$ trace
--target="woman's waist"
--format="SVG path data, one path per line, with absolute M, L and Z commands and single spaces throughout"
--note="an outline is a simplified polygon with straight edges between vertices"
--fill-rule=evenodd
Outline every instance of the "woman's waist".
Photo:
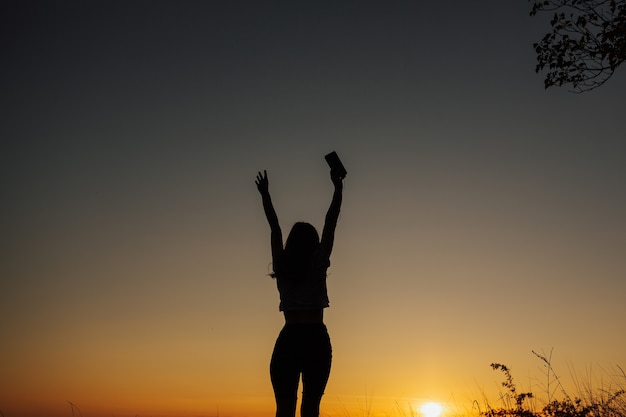
M 312 310 L 293 310 L 283 311 L 286 323 L 290 324 L 297 323 L 323 323 L 323 309 L 316 309 Z

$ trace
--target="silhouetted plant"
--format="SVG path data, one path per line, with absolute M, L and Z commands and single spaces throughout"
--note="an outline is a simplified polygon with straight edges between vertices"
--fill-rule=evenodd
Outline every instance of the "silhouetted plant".
M 518 393 L 509 368 L 503 364 L 493 363 L 490 366 L 495 370 L 499 370 L 503 372 L 505 376 L 505 381 L 501 383 L 503 387 L 507 388 L 508 394 L 503 395 L 501 398 L 504 403 L 504 407 L 494 409 L 489 407 L 488 410 L 483 413 L 486 417 L 534 417 L 536 416 L 535 412 L 524 408 L 524 400 L 533 398 L 532 392 Z M 514 405 L 510 402 L 514 400 Z
M 549 357 L 533 351 L 533 354 L 539 358 L 545 365 L 547 370 L 548 384 L 550 383 L 551 374 L 563 394 L 565 400 L 552 400 L 548 390 L 548 402 L 543 409 L 543 417 L 622 417 L 626 416 L 626 404 L 624 401 L 624 395 L 626 392 L 623 388 L 615 389 L 600 389 L 595 391 L 588 389 L 584 398 L 582 396 L 571 398 L 563 387 L 559 378 L 553 368 L 551 362 L 551 352 Z M 626 380 L 626 376 L 622 370 L 622 375 Z
M 613 74 L 616 69 L 626 58 L 626 0 L 530 0 L 533 4 L 530 15 L 534 16 L 539 12 L 555 12 L 550 22 L 552 31 L 546 34 L 541 40 L 533 45 L 537 55 L 536 72 L 547 70 L 544 82 L 545 88 L 571 83 L 574 92 L 578 93 L 596 88 L 604 84 Z
M 571 398 L 563 387 L 551 364 L 551 358 L 532 351 L 547 367 L 547 376 L 548 380 L 547 391 L 548 401 L 540 411 L 533 410 L 527 400 L 535 397 L 531 392 L 519 393 L 513 379 L 510 369 L 504 365 L 496 363 L 491 364 L 492 369 L 503 371 L 506 380 L 501 384 L 509 391 L 500 397 L 504 404 L 499 408 L 492 408 L 487 404 L 487 411 L 479 413 L 485 417 L 626 417 L 626 401 L 625 397 L 626 391 L 621 386 L 616 389 L 609 387 L 609 389 L 588 390 L 585 396 Z M 563 400 L 553 399 L 554 388 L 550 386 L 555 381 L 563 394 Z M 626 381 L 626 374 L 618 367 L 622 373 L 621 377 Z
M 75 417 L 75 413 L 74 410 L 77 410 L 78 414 L 79 417 L 82 417 L 82 413 L 78 407 L 70 401 L 69 400 L 67 401 L 71 408 L 72 416 L 73 417 Z

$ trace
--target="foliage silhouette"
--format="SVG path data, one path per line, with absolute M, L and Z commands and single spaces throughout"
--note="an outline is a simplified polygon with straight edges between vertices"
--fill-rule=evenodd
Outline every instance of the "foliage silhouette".
M 499 370 L 503 372 L 505 376 L 505 380 L 501 385 L 509 390 L 505 400 L 506 407 L 495 409 L 490 408 L 482 414 L 487 417 L 535 417 L 535 413 L 524 408 L 523 406 L 524 400 L 533 398 L 533 394 L 529 392 L 523 393 L 518 393 L 509 368 L 504 365 L 496 363 L 492 363 L 490 366 L 495 370 Z M 510 401 L 511 399 L 515 401 L 515 406 L 511 407 Z
M 536 73 L 548 69 L 544 81 L 545 88 L 567 84 L 571 84 L 574 92 L 578 93 L 595 89 L 609 80 L 617 68 L 626 58 L 626 0 L 542 0 L 534 1 L 530 15 L 534 16 L 539 12 L 555 12 L 551 22 L 552 31 L 548 33 L 534 46 L 537 56 Z
M 547 367 L 548 385 L 548 401 L 540 410 L 536 410 L 528 400 L 536 398 L 531 392 L 519 393 L 513 379 L 510 369 L 504 365 L 496 363 L 491 364 L 492 369 L 504 372 L 505 380 L 501 385 L 507 389 L 507 393 L 500 396 L 504 406 L 497 408 L 487 407 L 487 410 L 480 413 L 481 417 L 626 417 L 626 401 L 624 397 L 626 393 L 621 384 L 618 389 L 611 388 L 607 389 L 601 389 L 597 392 L 588 391 L 585 396 L 571 398 L 564 389 L 551 364 L 551 358 L 532 351 Z M 564 399 L 555 399 L 550 390 L 550 382 L 556 381 L 563 394 Z M 622 372 L 622 376 L 626 381 L 626 374 L 618 367 Z

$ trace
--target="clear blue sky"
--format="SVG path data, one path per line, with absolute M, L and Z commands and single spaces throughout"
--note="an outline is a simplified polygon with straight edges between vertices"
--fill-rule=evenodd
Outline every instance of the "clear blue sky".
M 549 28 L 546 19 L 528 17 L 528 2 L 472 2 L 5 2 L 2 14 L 2 101 L 1 152 L 0 315 L 1 353 L 0 407 L 7 416 L 67 414 L 67 399 L 94 415 L 199 415 L 273 415 L 273 401 L 267 368 L 273 343 L 282 323 L 275 284 L 270 278 L 269 234 L 253 179 L 257 170 L 268 169 L 272 194 L 284 231 L 299 219 L 321 226 L 333 190 L 322 155 L 336 149 L 349 171 L 329 279 L 331 306 L 325 315 L 334 345 L 334 366 L 322 410 L 328 415 L 342 414 L 342 406 L 368 395 L 384 410 L 389 401 L 472 401 L 477 384 L 491 390 L 500 379 L 488 369 L 491 361 L 509 364 L 529 381 L 541 376 L 531 350 L 554 349 L 557 360 L 583 367 L 625 365 L 626 175 L 623 110 L 626 82 L 622 69 L 603 87 L 587 94 L 569 94 L 566 88 L 544 91 L 531 45 Z

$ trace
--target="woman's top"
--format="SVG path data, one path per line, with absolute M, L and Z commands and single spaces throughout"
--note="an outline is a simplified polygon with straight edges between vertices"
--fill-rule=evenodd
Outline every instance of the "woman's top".
M 296 276 L 290 276 L 289 271 L 284 271 L 281 264 L 275 265 L 275 269 L 277 285 L 280 296 L 280 300 L 279 311 L 290 311 L 313 310 L 321 309 L 329 307 L 329 301 L 327 293 L 326 278 L 326 272 L 330 264 L 329 256 L 321 248 L 314 253 L 310 266 Z

